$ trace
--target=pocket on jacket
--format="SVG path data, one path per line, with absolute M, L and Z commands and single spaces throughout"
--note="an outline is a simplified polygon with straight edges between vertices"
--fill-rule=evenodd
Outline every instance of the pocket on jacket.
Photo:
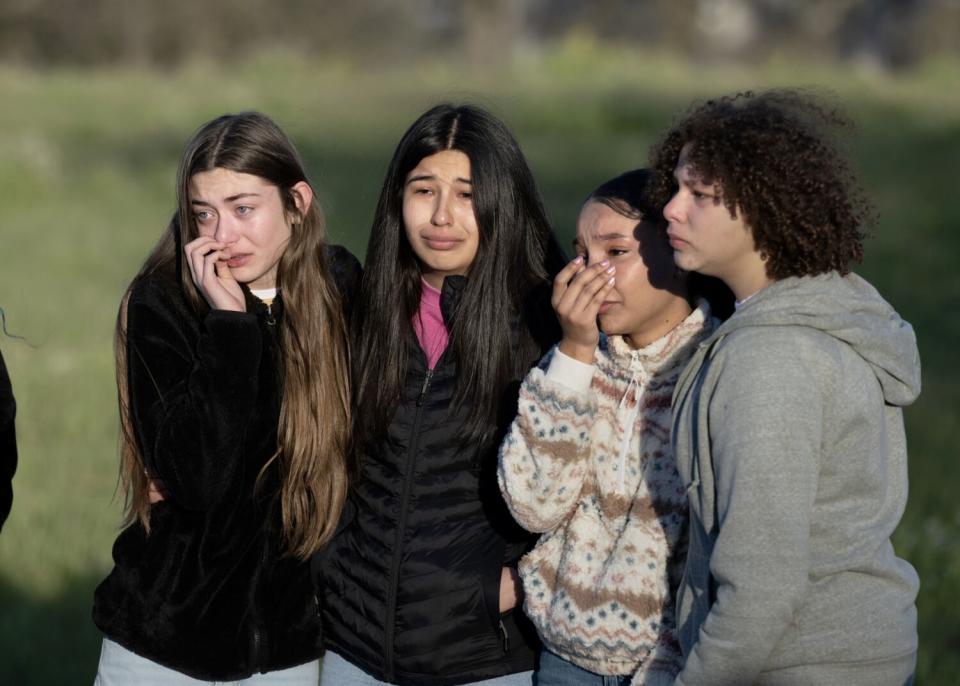
M 425 673 L 442 673 L 441 663 L 462 664 L 469 661 L 474 654 L 489 654 L 489 650 L 495 647 L 499 650 L 498 631 L 499 611 L 495 622 L 490 615 L 490 602 L 483 584 L 475 577 L 473 585 L 457 588 L 445 588 L 439 577 L 446 576 L 442 571 L 433 574 L 416 577 L 416 588 L 410 588 L 411 584 L 406 584 L 406 598 L 400 597 L 397 609 L 396 654 L 404 656 L 404 661 L 412 671 L 417 671 L 416 656 L 421 655 L 432 663 L 432 667 L 424 665 Z M 499 610 L 499 596 L 498 592 L 494 609 Z

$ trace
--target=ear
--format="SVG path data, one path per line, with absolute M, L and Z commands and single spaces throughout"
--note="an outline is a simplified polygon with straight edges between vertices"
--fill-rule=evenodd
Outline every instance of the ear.
M 313 191 L 310 185 L 304 181 L 300 181 L 291 187 L 291 191 L 298 211 L 301 218 L 307 213 L 313 201 Z

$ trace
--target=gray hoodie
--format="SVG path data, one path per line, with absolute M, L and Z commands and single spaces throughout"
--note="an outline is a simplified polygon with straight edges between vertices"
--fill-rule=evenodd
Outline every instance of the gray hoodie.
M 780 280 L 752 297 L 698 349 L 674 390 L 673 450 L 690 499 L 690 544 L 685 575 L 678 597 L 678 625 L 686 662 L 676 684 L 902 684 L 913 672 L 917 644 L 915 600 L 919 581 L 913 568 L 894 554 L 890 538 L 903 513 L 907 496 L 906 448 L 901 410 L 920 393 L 920 367 L 914 332 L 863 278 L 833 274 Z

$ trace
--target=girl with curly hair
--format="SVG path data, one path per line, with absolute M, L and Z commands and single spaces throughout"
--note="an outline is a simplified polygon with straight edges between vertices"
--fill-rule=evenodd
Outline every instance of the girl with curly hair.
M 678 122 L 652 151 L 653 165 L 676 180 L 664 212 L 676 265 L 722 279 L 737 297 L 737 312 L 699 347 L 674 393 L 673 444 L 690 500 L 689 551 L 678 599 L 678 628 L 686 663 L 676 684 L 827 684 L 900 686 L 913 678 L 917 645 L 915 600 L 919 582 L 913 567 L 895 555 L 890 538 L 904 511 L 907 495 L 906 447 L 902 412 L 919 395 L 920 369 L 914 332 L 866 281 L 849 271 L 850 262 L 862 259 L 863 229 L 871 213 L 851 170 L 829 134 L 847 120 L 812 97 L 790 90 L 717 98 L 694 109 Z

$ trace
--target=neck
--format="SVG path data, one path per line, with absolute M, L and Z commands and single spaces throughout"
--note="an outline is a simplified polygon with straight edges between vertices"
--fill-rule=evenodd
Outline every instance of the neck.
M 442 290 L 442 286 L 445 275 L 438 272 L 422 272 L 421 275 L 422 279 L 429 285 L 438 291 Z
M 765 261 L 761 259 L 758 253 L 752 252 L 736 265 L 731 265 L 726 274 L 717 276 L 729 287 L 737 301 L 741 301 L 753 295 L 775 281 L 767 275 Z
M 754 295 L 764 288 L 772 284 L 775 281 L 764 275 L 763 278 L 751 279 L 745 279 L 747 278 L 726 280 L 726 283 L 733 293 L 736 301 L 741 302 Z
M 632 349 L 639 349 L 647 346 L 666 335 L 686 319 L 692 313 L 692 308 L 685 298 L 677 298 L 655 316 L 651 318 L 635 331 L 623 335 L 624 340 Z
M 427 291 L 431 291 L 435 293 L 441 293 L 441 288 L 435 285 L 422 276 L 421 279 L 421 284 Z

